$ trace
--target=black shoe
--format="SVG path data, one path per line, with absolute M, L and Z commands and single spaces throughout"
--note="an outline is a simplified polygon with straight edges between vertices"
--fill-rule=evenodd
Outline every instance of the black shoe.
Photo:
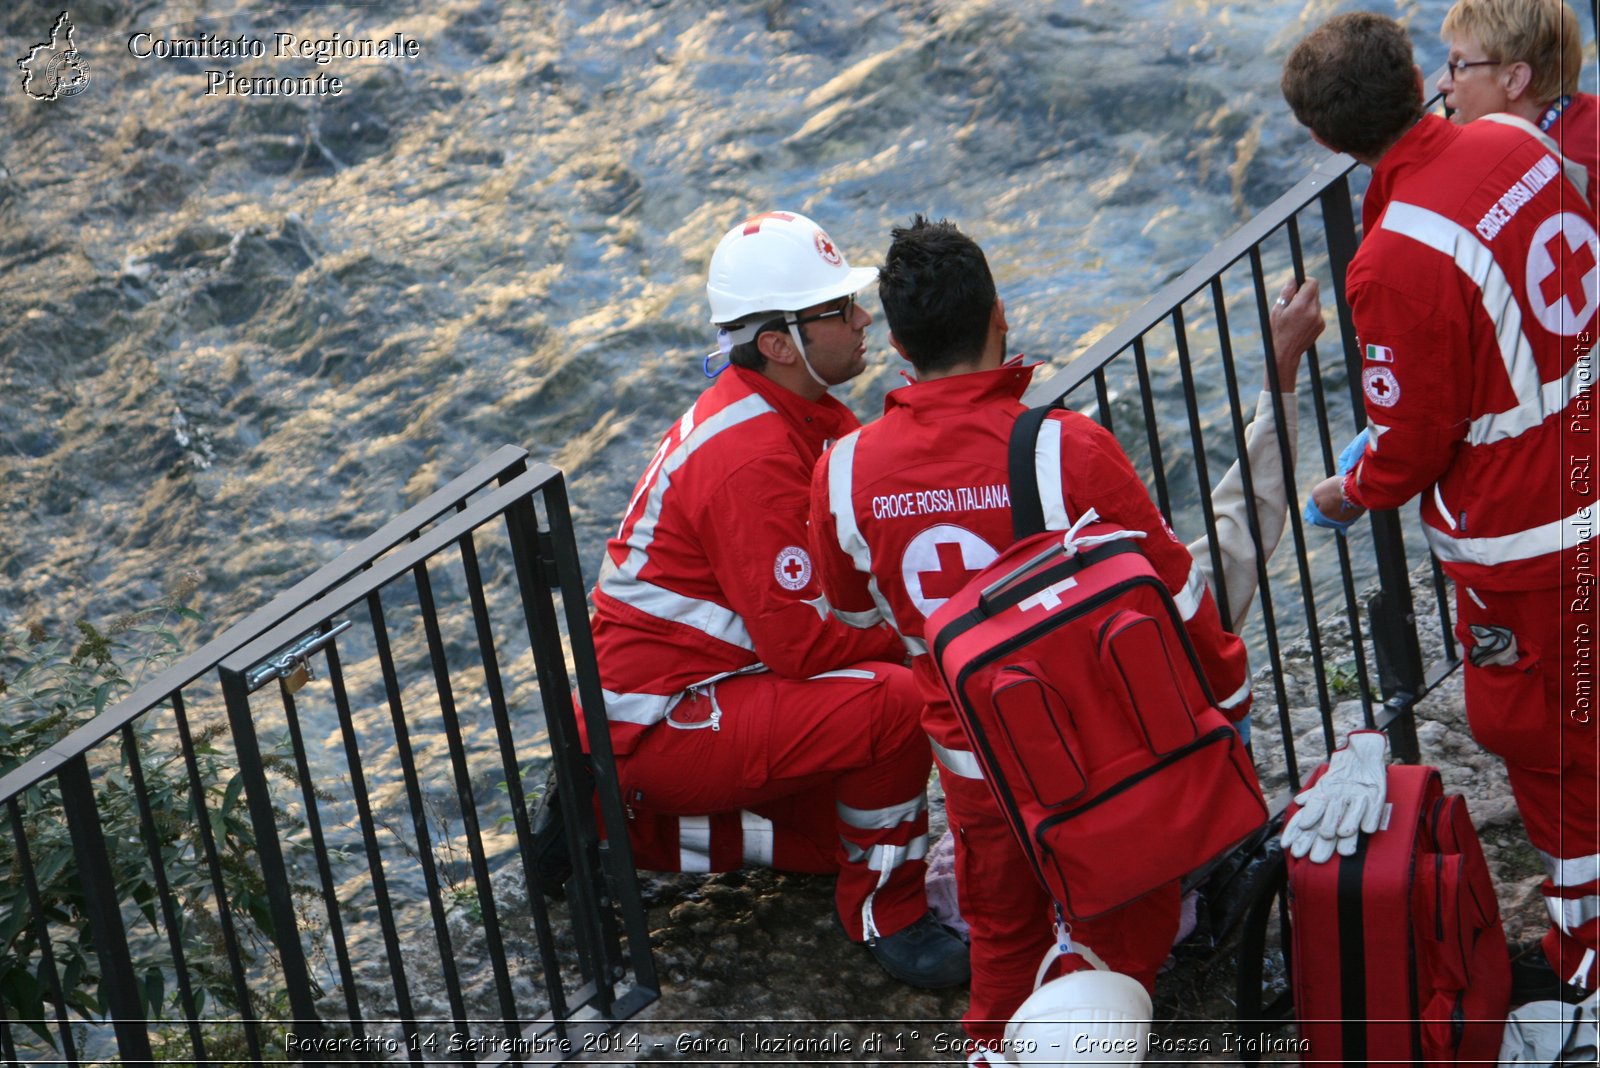
M 534 860 L 544 894 L 549 897 L 563 897 L 567 880 L 571 877 L 573 869 L 572 855 L 566 836 L 555 770 L 552 764 L 533 817 L 532 828 Z
M 1572 1006 L 1582 1002 L 1591 992 L 1566 982 L 1556 974 L 1542 947 L 1542 938 L 1511 947 L 1511 1005 L 1518 1006 L 1534 1001 L 1558 1001 Z
M 970 978 L 969 950 L 960 937 L 937 921 L 929 912 L 901 930 L 867 943 L 868 948 L 881 966 L 893 977 L 912 986 L 927 989 L 938 989 L 965 984 Z

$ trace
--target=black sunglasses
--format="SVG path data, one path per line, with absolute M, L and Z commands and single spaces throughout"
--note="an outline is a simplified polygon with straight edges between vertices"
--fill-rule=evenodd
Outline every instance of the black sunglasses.
M 849 323 L 853 317 L 856 304 L 856 298 L 854 294 L 844 297 L 841 304 L 810 316 L 797 317 L 791 321 L 798 326 L 835 317 L 839 317 L 844 323 Z
M 1500 65 L 1503 61 L 1486 60 L 1478 61 L 1450 60 L 1445 64 L 1452 80 L 1458 77 L 1461 71 L 1475 67 L 1491 65 Z

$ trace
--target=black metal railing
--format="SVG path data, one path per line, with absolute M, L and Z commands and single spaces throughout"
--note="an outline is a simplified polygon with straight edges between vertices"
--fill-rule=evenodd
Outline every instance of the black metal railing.
M 1275 556 L 1263 553 L 1262 518 L 1255 505 L 1251 466 L 1241 464 L 1257 573 L 1259 608 L 1245 629 L 1255 666 L 1270 665 L 1271 694 L 1257 687 L 1256 721 L 1275 704 L 1277 737 L 1257 735 L 1253 746 L 1265 785 L 1278 791 L 1278 807 L 1300 786 L 1308 742 L 1321 741 L 1309 765 L 1319 762 L 1354 724 L 1386 729 L 1396 756 L 1411 763 L 1419 760 L 1414 705 L 1460 664 L 1442 573 L 1425 548 L 1410 512 L 1377 512 L 1358 522 L 1347 538 L 1303 525 L 1301 492 L 1334 470 L 1337 451 L 1365 422 L 1359 383 L 1361 360 L 1343 284 L 1359 240 L 1355 217 L 1354 160 L 1332 156 L 1058 372 L 1032 385 L 1026 403 L 1078 403 L 1118 436 L 1153 485 L 1158 505 L 1177 530 L 1216 532 L 1210 489 L 1225 464 L 1245 455 L 1246 416 L 1241 406 L 1240 352 L 1259 352 L 1279 428 L 1296 404 L 1315 434 L 1315 448 L 1294 450 L 1290 435 L 1280 434 L 1276 463 L 1288 488 L 1288 528 Z M 1272 358 L 1269 319 L 1277 281 L 1318 277 L 1336 325 L 1306 356 L 1309 393 L 1282 394 Z M 1287 659 L 1307 664 L 1312 693 L 1291 692 Z M 1438 635 L 1433 663 L 1424 665 L 1424 628 L 1437 625 Z M 1166 393 L 1165 411 L 1183 410 L 1183 425 L 1164 425 L 1156 409 Z M 1224 619 L 1234 617 L 1221 582 L 1213 584 Z M 1314 730 L 1294 714 L 1309 703 L 1318 711 Z M 1412 585 L 1419 585 L 1431 605 L 1421 619 Z M 1224 564 L 1215 537 L 1209 544 L 1214 575 Z
M 534 850 L 529 808 L 549 766 L 578 797 L 580 752 L 573 688 L 594 731 L 593 776 L 603 826 L 623 827 L 586 614 L 585 592 L 561 473 L 507 446 L 0 781 L 11 873 L 26 885 L 32 915 L 5 918 L 29 929 L 30 969 L 45 1020 L 24 1026 L 15 1005 L 0 1017 L 0 1056 L 6 1061 L 177 1060 L 189 1063 L 351 1060 L 559 1063 L 655 999 L 657 982 L 626 834 L 599 835 L 595 806 L 575 804 L 566 824 L 575 873 L 554 905 L 548 902 Z M 66 824 L 77 883 L 71 898 L 41 892 L 61 872 L 42 870 L 33 845 L 45 828 Z M 102 811 L 129 803 L 137 810 L 141 839 L 107 841 Z M 158 825 L 172 809 L 153 793 L 177 790 L 186 797 L 190 825 L 179 834 Z M 80 931 L 93 956 L 59 960 L 66 927 Z M 176 889 L 167 874 L 190 865 L 204 875 L 201 891 Z

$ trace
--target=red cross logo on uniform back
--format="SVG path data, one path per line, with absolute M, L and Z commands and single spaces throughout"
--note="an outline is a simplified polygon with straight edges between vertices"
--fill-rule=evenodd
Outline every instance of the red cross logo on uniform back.
M 929 616 L 999 555 L 997 550 L 975 532 L 954 524 L 938 524 L 921 531 L 907 543 L 900 562 L 900 576 L 910 600 L 925 617 Z
M 966 568 L 961 546 L 954 542 L 941 542 L 934 547 L 939 564 L 939 570 L 918 572 L 923 595 L 931 599 L 946 599 L 956 594 L 972 576 L 977 574 L 982 568 Z
M 1553 305 L 1564 297 L 1576 313 L 1585 308 L 1590 300 L 1584 286 L 1584 281 L 1597 262 L 1594 254 L 1586 243 L 1570 250 L 1563 234 L 1550 237 L 1544 248 L 1557 267 L 1540 282 L 1541 295 L 1547 305 Z
M 1558 212 L 1540 224 L 1532 236 L 1526 259 L 1525 297 L 1529 310 L 1544 329 L 1553 334 L 1570 337 L 1589 327 L 1600 299 L 1600 265 L 1596 251 L 1600 244 L 1593 223 L 1576 212 Z

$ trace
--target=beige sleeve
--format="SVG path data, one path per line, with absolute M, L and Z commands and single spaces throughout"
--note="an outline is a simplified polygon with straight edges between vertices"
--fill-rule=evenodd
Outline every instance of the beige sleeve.
M 1235 461 L 1212 492 L 1212 503 L 1227 599 L 1233 618 L 1227 623 L 1236 632 L 1247 615 L 1257 589 L 1256 557 L 1249 529 L 1248 509 L 1239 462 Z M 1264 549 L 1269 559 L 1280 541 L 1287 522 L 1287 489 L 1279 448 L 1272 393 L 1260 393 L 1255 417 L 1245 430 L 1245 443 Z M 1295 394 L 1282 394 L 1284 421 L 1292 473 L 1297 456 L 1298 415 Z M 1190 543 L 1189 551 L 1215 592 L 1209 536 Z

